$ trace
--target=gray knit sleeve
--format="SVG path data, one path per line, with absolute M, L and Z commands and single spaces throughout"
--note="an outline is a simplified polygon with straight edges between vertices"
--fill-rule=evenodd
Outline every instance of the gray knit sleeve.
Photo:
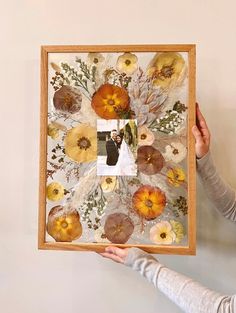
M 220 213 L 225 217 L 235 222 L 236 222 L 236 194 L 234 190 L 221 178 L 217 171 L 211 156 L 210 151 L 202 158 L 197 160 L 197 170 L 202 181 L 203 185 L 208 197 Z
M 236 295 L 232 296 L 225 296 L 210 290 L 202 286 L 198 283 L 189 278 L 167 268 L 158 262 L 155 258 L 139 249 L 135 248 L 130 248 L 124 264 L 129 267 L 138 272 L 162 292 L 185 312 L 192 313 L 236 313 Z

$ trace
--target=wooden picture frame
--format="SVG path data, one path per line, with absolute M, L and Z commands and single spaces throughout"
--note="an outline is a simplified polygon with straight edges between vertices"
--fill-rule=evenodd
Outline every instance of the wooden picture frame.
M 40 172 L 38 249 L 92 251 L 101 252 L 110 244 L 123 248 L 138 247 L 150 253 L 195 255 L 196 248 L 195 175 L 195 147 L 191 129 L 195 122 L 195 45 L 191 44 L 179 45 L 138 45 L 68 46 L 41 46 L 41 94 L 40 135 Z M 87 111 L 83 110 L 85 122 L 81 119 L 84 93 L 91 87 L 94 93 L 89 91 L 92 108 L 89 114 L 97 114 L 98 119 L 131 121 L 135 120 L 139 137 L 142 125 L 150 125 L 154 143 L 142 144 L 137 140 L 145 140 L 149 133 L 135 139 L 129 144 L 125 137 L 127 124 L 124 122 L 122 143 L 130 148 L 130 152 L 136 146 L 136 152 L 132 152 L 136 157 L 137 172 L 145 179 L 138 178 L 134 181 L 128 173 L 124 180 L 137 191 L 129 191 L 131 202 L 127 206 L 135 220 L 132 227 L 121 224 L 125 231 L 127 226 L 132 235 L 128 234 L 125 243 L 116 243 L 119 237 L 115 237 L 114 242 L 93 242 L 96 240 L 79 240 L 84 237 L 90 239 L 90 233 L 97 229 L 85 229 L 84 225 L 96 227 L 86 220 L 87 215 L 78 210 L 80 222 L 74 220 L 74 237 L 83 236 L 70 242 L 63 241 L 69 236 L 67 228 L 64 224 L 66 237 L 55 226 L 67 205 L 67 215 L 73 203 L 73 211 L 75 205 L 74 198 L 77 191 L 77 201 L 82 201 L 78 195 L 82 187 L 89 183 L 84 182 L 80 187 L 67 188 L 56 179 L 54 175 L 66 175 L 62 165 L 65 160 L 81 164 L 77 171 L 84 171 L 84 178 L 90 175 L 83 168 L 84 164 L 71 147 L 72 133 L 71 129 L 87 123 Z M 145 83 L 152 97 L 166 97 L 148 106 L 148 113 L 135 113 L 136 108 L 133 104 L 147 108 L 147 103 L 138 104 L 133 100 L 140 100 L 140 94 L 131 100 L 131 90 L 134 94 L 138 85 L 140 93 Z M 162 145 L 160 156 L 155 153 L 156 161 L 143 167 L 139 156 L 143 145 L 144 156 L 148 145 L 160 144 L 166 140 L 166 146 Z M 101 94 L 105 97 L 105 84 L 113 86 L 118 86 L 115 91 L 116 95 L 105 100 L 108 106 L 122 101 L 112 112 L 101 110 Z M 147 198 L 141 206 L 140 202 L 145 188 L 166 199 L 158 200 L 158 213 L 154 213 L 154 204 Z M 171 196 L 158 186 L 146 182 L 159 176 L 170 191 Z M 174 154 L 181 154 L 174 141 L 181 138 L 181 149 L 187 153 L 185 159 L 176 159 Z M 104 209 L 99 228 L 106 226 L 105 239 L 112 238 L 104 221 L 108 220 Z M 114 187 L 112 196 L 122 198 L 119 187 Z M 88 153 L 91 144 L 84 148 L 83 144 L 79 149 Z M 151 124 L 143 124 L 142 118 L 147 120 L 151 116 Z M 122 109 L 129 110 L 122 116 L 120 107 L 126 102 Z M 109 215 L 120 210 L 110 207 Z M 50 233 L 60 241 L 55 241 L 47 232 L 50 227 Z M 177 115 L 171 124 L 171 112 Z M 114 180 L 118 180 L 125 176 L 114 175 Z M 95 160 L 89 155 L 91 162 L 86 161 L 86 166 Z M 185 177 L 181 179 L 182 172 L 177 171 L 185 171 Z M 90 132 L 90 129 L 83 129 L 84 133 Z M 50 226 L 48 216 L 51 209 Z M 105 63 L 99 68 L 99 61 Z M 107 135 L 107 130 L 99 135 Z M 79 229 L 82 223 L 83 233 Z M 162 228 L 167 230 L 161 234 Z M 135 239 L 131 239 L 135 231 Z M 99 95 L 95 100 L 95 94 Z M 56 181 L 57 185 L 51 185 Z M 102 192 L 103 188 L 99 181 Z M 127 92 L 129 98 L 127 103 Z M 77 170 L 76 165 L 73 170 Z

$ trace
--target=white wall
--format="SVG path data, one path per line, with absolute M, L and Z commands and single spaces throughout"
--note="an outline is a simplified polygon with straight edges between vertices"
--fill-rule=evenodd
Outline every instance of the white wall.
M 66 312 L 133 313 L 176 313 L 181 311 L 138 275 L 127 268 L 104 259 L 93 253 L 37 251 L 38 160 L 39 124 L 39 68 L 40 44 L 109 44 L 162 43 L 197 43 L 197 96 L 212 132 L 212 150 L 219 169 L 227 180 L 236 188 L 235 145 L 236 117 L 236 35 L 235 0 L 180 0 L 176 1 L 154 0 L 122 0 L 118 1 L 104 0 L 93 1 L 69 0 L 27 0 L 1 1 L 0 19 L 1 65 L 0 85 L 1 89 L 1 130 L 0 231 L 0 308 L 3 313 L 62 313 Z M 178 256 L 159 256 L 160 260 L 172 268 L 196 279 L 209 287 L 225 293 L 235 293 L 236 262 L 236 227 L 216 213 L 199 186 L 198 193 L 198 248 L 196 257 Z

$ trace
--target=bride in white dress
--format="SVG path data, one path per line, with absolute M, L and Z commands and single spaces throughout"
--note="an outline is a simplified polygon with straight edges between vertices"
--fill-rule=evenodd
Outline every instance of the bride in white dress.
M 119 156 L 118 161 L 113 170 L 113 175 L 116 176 L 136 176 L 137 172 L 137 167 L 133 154 L 130 149 L 124 138 L 123 137 L 119 150 Z

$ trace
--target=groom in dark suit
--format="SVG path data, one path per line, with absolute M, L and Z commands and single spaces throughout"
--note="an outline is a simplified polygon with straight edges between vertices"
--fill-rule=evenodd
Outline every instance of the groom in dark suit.
M 111 133 L 111 138 L 106 142 L 106 146 L 107 156 L 106 164 L 111 166 L 116 164 L 118 160 L 119 154 L 117 145 L 116 140 L 117 132 L 116 130 L 112 130 Z

